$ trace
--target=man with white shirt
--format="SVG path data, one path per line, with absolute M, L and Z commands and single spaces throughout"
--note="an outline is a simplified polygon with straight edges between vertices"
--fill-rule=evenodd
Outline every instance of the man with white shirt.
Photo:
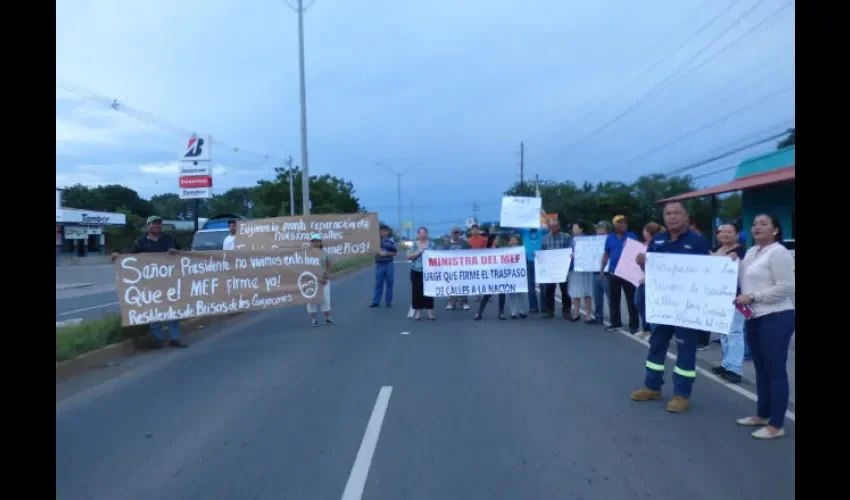
M 236 249 L 236 240 L 235 236 L 237 228 L 237 222 L 234 220 L 229 220 L 228 225 L 229 233 L 224 240 L 223 245 L 223 250 L 227 251 Z

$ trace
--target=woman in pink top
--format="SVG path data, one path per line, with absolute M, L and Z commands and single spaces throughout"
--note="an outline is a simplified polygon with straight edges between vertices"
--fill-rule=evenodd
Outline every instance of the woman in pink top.
M 751 233 L 756 245 L 748 250 L 740 265 L 741 293 L 735 300 L 738 305 L 751 307 L 753 314 L 746 324 L 747 340 L 750 346 L 756 371 L 757 395 L 757 415 L 736 420 L 739 425 L 761 427 L 751 435 L 759 439 L 774 439 L 785 435 L 783 426 L 789 398 L 789 386 L 786 366 L 790 341 L 795 329 L 795 307 L 792 299 L 795 290 L 794 261 L 790 253 L 782 244 L 782 233 L 779 221 L 772 216 L 761 214 L 754 219 Z M 737 258 L 733 253 L 733 260 Z

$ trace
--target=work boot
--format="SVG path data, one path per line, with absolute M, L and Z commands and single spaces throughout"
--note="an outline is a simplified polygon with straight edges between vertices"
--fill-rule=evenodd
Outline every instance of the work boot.
M 656 400 L 661 399 L 661 392 L 644 387 L 631 393 L 631 399 L 634 401 L 645 401 Z
M 674 395 L 672 399 L 668 402 L 667 407 L 667 411 L 675 413 L 680 413 L 684 412 L 690 408 L 690 404 L 689 399 L 678 395 Z

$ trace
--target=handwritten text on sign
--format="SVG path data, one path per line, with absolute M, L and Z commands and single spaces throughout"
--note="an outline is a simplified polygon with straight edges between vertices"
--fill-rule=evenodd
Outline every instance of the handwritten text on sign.
M 594 235 L 590 236 L 579 236 L 574 238 L 575 244 L 575 248 L 573 256 L 574 264 L 573 268 L 574 272 L 590 272 L 599 273 L 603 255 L 605 243 L 608 235 Z
M 514 228 L 540 228 L 540 223 L 542 200 L 536 197 L 503 197 L 502 202 L 500 218 L 500 226 Z
M 674 254 L 648 253 L 646 257 L 645 272 L 646 294 L 646 323 L 676 326 L 726 334 L 730 331 L 733 314 L 737 314 L 733 302 L 736 296 L 738 269 L 738 263 L 726 257 Z
M 572 249 L 571 248 L 560 249 L 540 250 L 535 252 L 535 282 L 541 284 L 562 283 L 566 282 L 572 258 Z
M 376 254 L 380 249 L 380 241 L 378 215 L 374 213 L 362 213 L 358 214 L 331 214 L 258 219 L 239 222 L 236 238 L 236 249 L 241 251 L 252 250 L 270 250 L 280 248 L 309 248 L 312 234 L 321 234 L 324 248 L 331 256 L 352 256 L 364 254 Z
M 507 293 L 526 293 L 528 290 L 527 281 L 526 259 L 523 247 L 510 248 L 457 250 L 449 251 L 426 251 L 423 256 L 424 295 L 431 297 L 468 296 Z
M 320 301 L 321 251 L 311 249 L 286 252 L 210 252 L 148 253 L 120 256 L 116 261 L 116 279 L 123 325 L 127 326 L 279 307 L 316 302 Z

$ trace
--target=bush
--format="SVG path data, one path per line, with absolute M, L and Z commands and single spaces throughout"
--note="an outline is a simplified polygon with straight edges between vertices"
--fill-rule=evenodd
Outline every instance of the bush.
M 128 327 L 121 327 L 121 318 L 119 314 L 115 313 L 92 320 L 56 329 L 56 362 L 74 358 L 84 353 L 99 349 L 115 343 L 145 335 L 149 329 L 147 325 Z

